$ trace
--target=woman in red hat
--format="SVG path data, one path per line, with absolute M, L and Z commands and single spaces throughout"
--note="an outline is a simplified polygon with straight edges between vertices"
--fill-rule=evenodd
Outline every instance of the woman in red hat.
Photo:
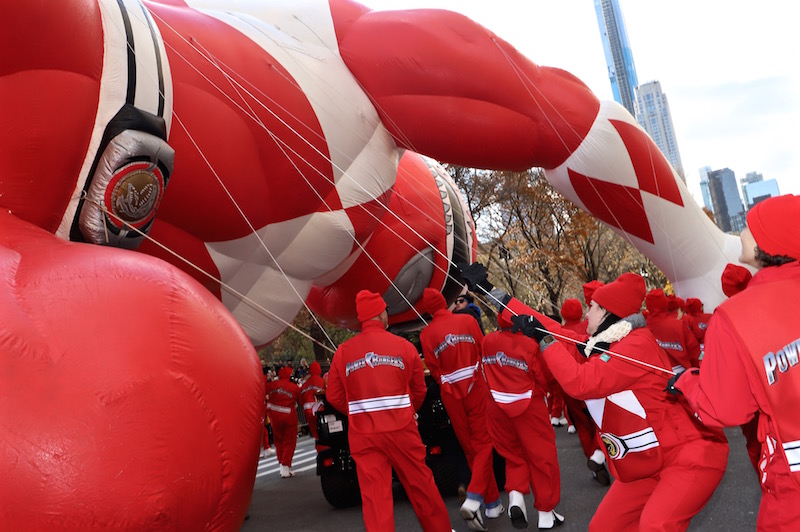
M 800 196 L 786 195 L 768 199 L 755 205 L 747 214 L 747 228 L 741 233 L 742 251 L 739 261 L 758 270 L 750 279 L 742 274 L 741 290 L 717 307 L 706 331 L 703 363 L 700 370 L 686 371 L 671 382 L 674 389 L 682 393 L 703 422 L 714 427 L 743 425 L 758 416 L 758 439 L 762 442 L 759 466 L 762 494 L 757 526 L 759 530 L 796 530 L 800 519 L 800 417 L 796 414 L 800 400 L 800 320 L 797 309 L 800 298 L 800 232 L 797 228 L 800 217 Z
M 642 276 L 627 272 L 594 292 L 587 316 L 589 337 L 579 337 L 559 324 L 499 290 L 492 290 L 490 299 L 501 302 L 501 313 L 512 319 L 514 328 L 537 340 L 547 365 L 566 393 L 585 401 L 604 443 L 608 464 L 617 481 L 612 484 L 590 523 L 590 530 L 685 530 L 693 516 L 699 512 L 710 498 L 723 476 L 728 456 L 727 442 L 722 431 L 708 429 L 694 419 L 681 404 L 665 392 L 665 386 L 672 371 L 667 355 L 646 327 L 640 312 L 646 289 Z M 461 274 L 469 284 L 481 285 L 485 290 L 491 286 L 486 279 L 473 269 L 474 265 Z M 556 341 L 550 332 L 581 341 L 580 350 L 587 359 L 582 365 L 574 359 L 575 341 Z
M 296 448 L 298 421 L 296 408 L 300 399 L 300 388 L 291 380 L 292 368 L 285 366 L 278 371 L 278 380 L 267 383 L 267 410 L 272 427 L 277 459 L 280 465 L 280 476 L 284 478 L 295 476 L 291 468 L 293 456 Z

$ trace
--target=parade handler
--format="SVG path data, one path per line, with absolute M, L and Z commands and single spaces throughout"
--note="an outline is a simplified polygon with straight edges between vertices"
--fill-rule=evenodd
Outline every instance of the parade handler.
M 659 346 L 640 313 L 646 290 L 643 278 L 637 274 L 624 273 L 617 280 L 595 290 L 587 317 L 589 338 L 579 336 L 489 284 L 484 266 L 476 263 L 462 269 L 462 276 L 473 291 L 479 287 L 497 304 L 501 314 L 511 319 L 516 329 L 538 341 L 546 364 L 567 394 L 585 400 L 604 444 L 609 466 L 617 481 L 612 484 L 590 522 L 589 531 L 624 530 L 687 530 L 690 521 L 707 503 L 723 476 L 727 461 L 728 447 L 724 434 L 718 429 L 710 429 L 697 422 L 679 402 L 671 399 L 664 389 L 672 372 L 668 356 Z M 583 364 L 576 361 L 576 345 L 587 359 Z
M 487 518 L 498 518 L 504 511 L 493 470 L 493 449 L 486 422 L 486 404 L 489 399 L 485 381 L 478 372 L 483 335 L 476 321 L 471 316 L 449 312 L 444 296 L 437 290 L 426 288 L 423 292 L 423 307 L 433 318 L 420 334 L 420 343 L 426 365 L 439 385 L 442 402 L 449 417 L 454 431 L 467 459 L 471 473 L 466 499 L 460 509 L 460 514 L 471 530 L 487 531 L 480 507 L 485 506 Z
M 484 337 L 482 345 L 483 352 L 481 368 L 490 393 L 486 408 L 488 429 L 494 446 L 506 460 L 506 481 L 505 488 L 509 495 L 509 515 L 515 528 L 526 528 L 528 523 L 524 496 L 533 488 L 534 506 L 539 512 L 539 529 L 551 528 L 563 522 L 564 518 L 553 510 L 560 501 L 561 482 L 554 429 L 550 422 L 544 393 L 553 379 L 542 363 L 538 343 L 523 334 L 511 332 L 512 323 L 501 315 L 498 319 L 499 329 Z
M 796 309 L 800 298 L 800 234 L 796 226 L 800 215 L 800 196 L 786 195 L 768 199 L 755 205 L 747 214 L 747 227 L 741 234 L 742 249 L 740 261 L 758 270 L 744 290 L 732 296 L 717 308 L 706 331 L 702 369 L 684 372 L 671 381 L 671 388 L 682 393 L 703 423 L 717 427 L 742 425 L 758 414 L 758 438 L 761 443 L 761 458 L 758 462 L 762 493 L 757 525 L 759 530 L 796 530 L 800 519 L 800 423 L 796 410 L 800 400 L 800 369 L 797 365 L 800 345 L 800 318 Z
M 414 416 L 424 401 L 427 390 L 425 383 L 422 362 L 416 349 L 410 342 L 387 331 L 388 316 L 385 301 L 378 294 L 363 289 L 356 295 L 356 307 L 361 326 L 361 333 L 340 345 L 333 357 L 327 383 L 326 398 L 332 406 L 349 417 L 348 436 L 351 454 L 355 461 L 362 500 L 363 518 L 367 532 L 395 531 L 391 483 L 393 467 L 401 481 L 422 527 L 425 532 L 451 532 L 448 512 L 425 460 L 426 451 L 421 439 Z

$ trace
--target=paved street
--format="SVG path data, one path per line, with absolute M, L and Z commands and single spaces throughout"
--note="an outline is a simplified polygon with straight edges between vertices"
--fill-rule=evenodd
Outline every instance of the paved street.
M 249 517 L 241 528 L 241 532 L 272 531 L 348 531 L 364 529 L 360 508 L 334 509 L 324 499 L 315 470 L 315 454 L 313 442 L 307 435 L 299 439 L 293 467 L 296 477 L 281 480 L 274 456 L 260 461 Z M 731 448 L 728 469 L 720 486 L 707 506 L 692 522 L 690 531 L 711 531 L 754 530 L 760 495 L 757 479 L 747 457 L 743 437 L 738 429 L 726 429 Z M 566 432 L 566 427 L 556 429 L 562 485 L 562 498 L 557 510 L 566 517 L 566 521 L 559 532 L 585 531 L 596 507 L 606 490 L 591 479 L 577 436 Z M 421 530 L 411 507 L 401 494 L 395 499 L 395 522 L 398 531 L 417 531 Z M 454 530 L 459 531 L 469 530 L 458 515 L 459 500 L 455 494 L 445 498 Z M 515 531 L 507 517 L 487 521 L 490 531 Z M 529 495 L 528 504 L 528 515 L 533 517 L 532 500 Z M 536 530 L 535 519 L 528 529 Z M 505 505 L 508 496 L 502 495 Z

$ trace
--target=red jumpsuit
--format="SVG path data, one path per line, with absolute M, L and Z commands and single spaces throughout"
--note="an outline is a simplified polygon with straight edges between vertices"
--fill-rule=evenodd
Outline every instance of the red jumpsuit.
M 424 400 L 426 393 L 422 363 L 416 350 L 411 343 L 386 331 L 382 321 L 372 320 L 363 323 L 361 333 L 340 345 L 333 357 L 327 383 L 326 396 L 332 406 L 349 417 L 349 441 L 351 453 L 356 463 L 358 478 L 361 490 L 363 518 L 367 531 L 383 532 L 395 530 L 391 484 L 393 467 L 401 481 L 423 529 L 427 532 L 449 532 L 451 528 L 448 513 L 429 468 L 425 464 L 425 450 L 413 416 Z
M 707 329 L 711 314 L 703 312 L 703 306 L 702 301 L 696 298 L 687 298 L 686 312 L 694 321 L 696 327 L 693 331 L 697 337 L 698 341 L 701 345 L 701 351 L 704 341 L 705 333 Z
M 538 344 L 533 340 L 519 333 L 515 334 L 502 329 L 485 336 L 482 344 L 483 352 L 481 367 L 489 389 L 491 400 L 487 401 L 487 424 L 494 446 L 506 460 L 506 492 L 515 491 L 526 494 L 532 486 L 534 497 L 534 507 L 540 511 L 552 511 L 560 500 L 560 475 L 554 431 L 550 422 L 543 391 L 549 380 L 546 371 L 542 366 Z
M 441 397 L 459 442 L 463 449 L 471 471 L 471 477 L 467 492 L 467 498 L 482 498 L 488 507 L 499 501 L 499 493 L 493 471 L 493 448 L 486 424 L 486 406 L 488 393 L 485 382 L 477 371 L 480 359 L 483 336 L 475 320 L 466 314 L 455 314 L 443 308 L 434 312 L 432 321 L 420 332 L 420 342 L 427 367 L 440 385 Z
M 316 440 L 318 438 L 316 418 L 316 412 L 322 404 L 317 397 L 317 393 L 323 393 L 325 389 L 325 384 L 324 380 L 321 376 L 321 369 L 319 363 L 315 362 L 310 365 L 310 376 L 303 384 L 301 388 L 301 403 L 311 436 Z
M 667 299 L 663 296 L 659 297 L 648 294 L 646 301 L 649 312 L 647 319 L 647 326 L 653 333 L 658 343 L 666 352 L 671 362 L 673 371 L 677 372 L 693 367 L 699 367 L 700 352 L 700 346 L 695 336 L 691 331 L 685 320 L 677 320 L 667 313 Z
M 292 461 L 296 446 L 298 421 L 296 408 L 299 403 L 300 393 L 299 387 L 290 380 L 291 369 L 285 367 L 280 370 L 278 380 L 268 382 L 266 390 L 267 398 L 267 411 L 272 427 L 277 459 L 280 465 L 291 467 Z
M 792 423 L 797 424 L 796 406 L 800 400 L 800 379 L 797 354 L 800 343 L 800 323 L 795 309 L 800 296 L 800 263 L 795 262 L 778 267 L 767 267 L 755 274 L 745 290 L 732 297 L 717 308 L 709 324 L 705 340 L 705 356 L 699 374 L 685 372 L 676 384 L 704 423 L 710 426 L 734 426 L 746 423 L 759 413 L 758 437 L 762 443 L 760 464 L 762 495 L 758 519 L 758 530 L 796 530 L 800 519 L 800 486 L 797 481 L 798 460 L 795 452 L 800 435 Z M 782 394 L 776 401 L 774 393 Z M 786 357 L 781 365 L 781 355 Z M 795 464 L 791 470 L 789 463 Z
M 551 372 L 569 395 L 584 400 L 598 426 L 609 466 L 617 481 L 612 484 L 590 523 L 590 530 L 604 531 L 611 530 L 685 530 L 693 516 L 699 512 L 710 498 L 723 476 L 728 456 L 727 442 L 722 431 L 709 429 L 693 419 L 677 401 L 669 400 L 665 390 L 667 375 L 607 354 L 593 354 L 581 365 L 569 351 L 575 349 L 574 343 L 558 341 L 543 350 L 543 356 Z M 611 343 L 609 350 L 662 368 L 671 367 L 665 353 L 647 328 L 637 328 L 619 340 Z M 515 313 L 535 315 L 550 331 L 562 334 L 569 333 L 555 322 L 513 299 L 508 305 Z

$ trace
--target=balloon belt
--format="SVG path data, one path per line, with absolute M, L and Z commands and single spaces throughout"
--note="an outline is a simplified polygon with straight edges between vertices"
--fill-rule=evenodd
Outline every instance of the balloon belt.
M 675 375 L 674 371 L 667 369 L 618 353 L 595 346 L 592 348 L 607 355 L 614 356 L 622 360 L 654 370 L 665 373 L 671 376 Z M 573 343 L 577 347 L 582 345 L 585 349 L 586 344 L 568 336 L 563 335 L 541 328 L 536 327 L 538 331 L 546 333 L 561 340 L 565 340 Z M 487 296 L 501 305 L 513 315 L 517 317 L 517 313 L 495 297 L 483 287 L 478 286 Z

